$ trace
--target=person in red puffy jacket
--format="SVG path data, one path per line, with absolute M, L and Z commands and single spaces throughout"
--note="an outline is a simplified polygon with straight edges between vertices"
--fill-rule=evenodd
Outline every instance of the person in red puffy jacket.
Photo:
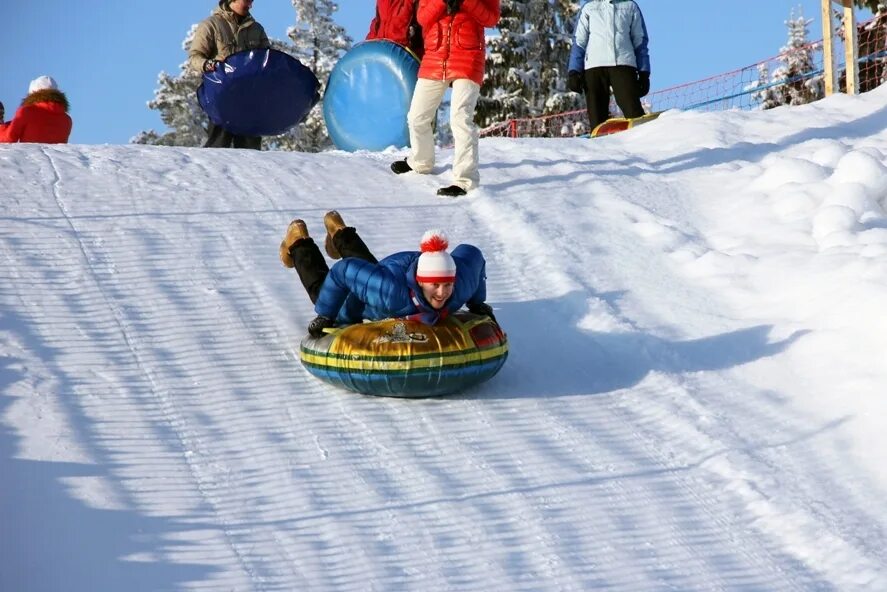
M 7 123 L 0 124 L 0 143 L 28 142 L 33 143 L 67 143 L 72 129 L 72 120 L 68 114 L 69 104 L 65 94 L 58 90 L 57 82 L 49 76 L 41 76 L 30 83 L 28 95 L 24 98 L 13 119 Z
M 409 49 L 420 59 L 424 56 L 422 34 L 416 15 L 417 0 L 376 0 L 376 12 L 365 40 L 386 39 Z
M 398 174 L 414 171 L 424 174 L 432 172 L 435 155 L 432 125 L 435 115 L 448 87 L 452 86 L 450 121 L 454 139 L 453 184 L 437 191 L 440 196 L 460 196 L 479 186 L 478 157 L 478 131 L 473 119 L 484 74 L 485 52 L 484 28 L 493 28 L 499 23 L 500 0 L 419 0 L 417 17 L 423 32 L 425 54 L 422 59 L 408 117 L 411 150 L 408 158 L 392 163 L 391 170 Z

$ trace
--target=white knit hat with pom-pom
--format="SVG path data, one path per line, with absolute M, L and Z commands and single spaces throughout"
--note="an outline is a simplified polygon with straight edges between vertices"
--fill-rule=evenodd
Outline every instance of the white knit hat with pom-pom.
M 447 251 L 449 244 L 447 235 L 441 230 L 430 230 L 424 233 L 420 243 L 421 254 L 418 260 L 416 275 L 416 281 L 426 283 L 442 283 L 455 281 L 456 273 L 456 264 L 452 257 Z

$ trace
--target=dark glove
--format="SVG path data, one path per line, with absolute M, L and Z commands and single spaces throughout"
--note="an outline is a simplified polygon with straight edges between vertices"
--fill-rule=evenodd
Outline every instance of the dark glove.
M 2 102 L 0 102 L 0 122 L 4 122 L 5 120 L 5 108 Z
M 205 73 L 214 72 L 220 65 L 222 61 L 206 59 L 203 65 L 203 70 Z
M 444 0 L 447 8 L 447 15 L 453 15 L 459 11 L 462 0 Z
M 638 81 L 639 97 L 644 97 L 649 93 L 650 87 L 650 72 L 640 71 L 638 73 Z
M 580 93 L 584 92 L 584 73 L 576 71 L 568 71 L 567 88 L 569 90 L 576 93 Z
M 322 315 L 319 315 L 308 324 L 308 331 L 310 336 L 316 338 L 322 337 L 324 333 L 324 329 L 329 328 L 334 326 L 335 322 L 334 320 Z
M 482 302 L 482 303 L 471 304 L 471 303 L 467 305 L 468 311 L 472 313 L 477 315 L 486 316 L 490 318 L 493 322 L 497 322 L 495 317 L 491 306 L 487 304 Z

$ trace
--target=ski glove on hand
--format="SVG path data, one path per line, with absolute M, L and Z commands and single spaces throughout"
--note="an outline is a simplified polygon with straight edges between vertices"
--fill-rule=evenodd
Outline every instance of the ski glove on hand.
M 470 313 L 489 317 L 492 321 L 497 323 L 496 319 L 493 313 L 493 310 L 491 306 L 487 304 L 482 302 L 483 303 L 471 304 L 466 305 Z
M 447 15 L 453 15 L 459 11 L 462 0 L 443 0 L 446 5 L 447 9 Z
M 584 75 L 582 72 L 574 71 L 569 71 L 568 73 L 567 86 L 568 90 L 577 93 L 582 93 L 584 90 Z
M 638 81 L 639 97 L 644 97 L 649 93 L 650 87 L 650 72 L 640 71 L 638 73 Z
M 222 63 L 218 60 L 213 60 L 207 59 L 203 65 L 203 69 L 205 73 L 214 72 Z
M 335 322 L 334 320 L 322 315 L 319 315 L 308 324 L 308 331 L 310 336 L 316 338 L 322 337 L 324 333 L 324 329 L 329 328 L 334 326 Z

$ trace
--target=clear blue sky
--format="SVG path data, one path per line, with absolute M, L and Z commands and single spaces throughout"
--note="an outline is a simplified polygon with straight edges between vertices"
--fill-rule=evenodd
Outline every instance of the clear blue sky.
M 87 144 L 123 144 L 143 129 L 164 129 L 157 113 L 146 108 L 156 86 L 157 75 L 162 71 L 176 74 L 185 57 L 181 44 L 191 25 L 205 18 L 216 4 L 216 0 L 174 0 L 167 2 L 148 2 L 144 0 L 9 0 L 4 2 L 4 31 L 0 38 L 0 55 L 4 56 L 0 77 L 0 98 L 11 118 L 32 79 L 45 73 L 55 77 L 69 98 L 74 125 L 71 142 Z M 752 0 L 747 2 L 699 0 L 637 0 L 645 16 L 651 40 L 652 84 L 654 90 L 732 70 L 774 55 L 787 40 L 785 21 L 793 8 L 802 8 L 804 15 L 814 20 L 810 27 L 810 39 L 821 38 L 820 0 Z M 254 0 L 253 13 L 272 37 L 284 38 L 287 27 L 296 21 L 290 0 Z M 338 20 L 355 42 L 364 38 L 374 11 L 375 0 L 339 0 Z M 860 13 L 860 18 L 869 18 L 868 11 Z

